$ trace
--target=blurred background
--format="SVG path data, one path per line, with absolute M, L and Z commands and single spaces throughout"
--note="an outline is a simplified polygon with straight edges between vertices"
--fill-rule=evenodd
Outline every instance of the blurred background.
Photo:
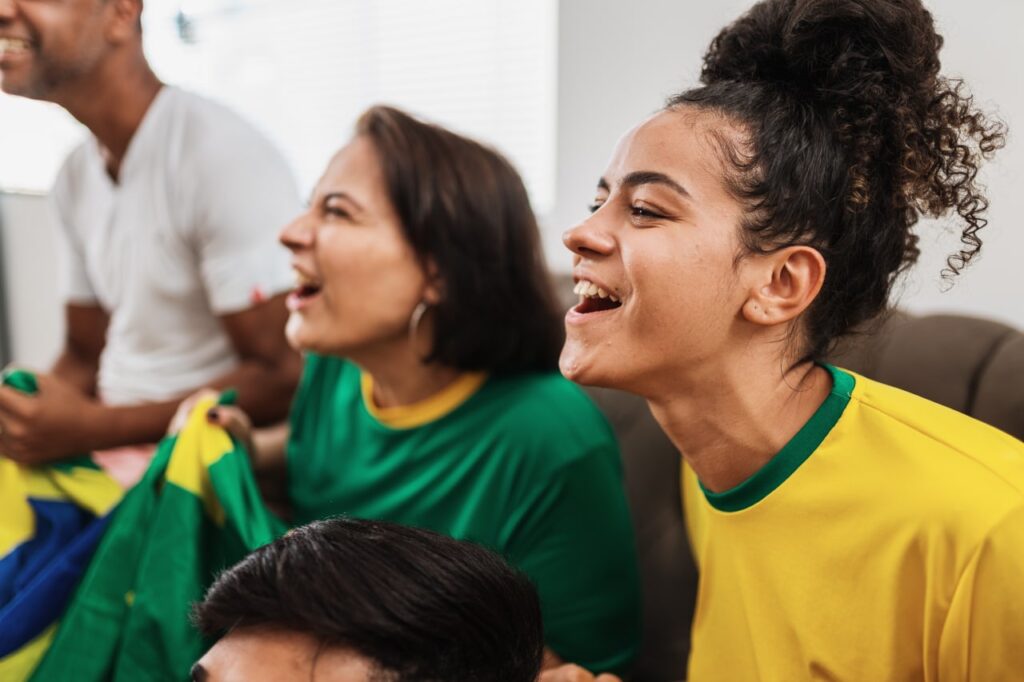
M 494 145 L 509 156 L 523 173 L 542 226 L 548 262 L 555 271 L 569 270 L 570 259 L 560 240 L 561 232 L 584 217 L 597 180 L 618 137 L 661 105 L 668 95 L 697 83 L 702 53 L 717 30 L 753 3 L 747 1 L 641 0 L 145 0 L 144 33 L 149 57 L 160 78 L 227 103 L 261 127 L 286 153 L 303 194 L 308 194 L 332 153 L 347 139 L 357 115 L 370 104 L 386 101 Z M 1018 139 L 1024 120 L 1024 81 L 1019 70 L 1024 4 L 1018 0 L 926 0 L 946 41 L 942 56 L 945 75 L 966 78 L 979 104 L 1009 123 L 1009 145 L 981 173 L 992 203 L 981 256 L 951 288 L 940 276 L 946 256 L 958 247 L 958 227 L 953 221 L 924 221 L 919 228 L 924 253 L 918 265 L 900 285 L 898 305 L 913 312 L 953 312 L 990 318 L 1024 329 L 1024 152 Z M 65 155 L 85 136 L 84 129 L 57 107 L 0 95 L 0 360 L 47 367 L 61 344 L 62 311 L 56 292 L 52 213 L 46 195 Z

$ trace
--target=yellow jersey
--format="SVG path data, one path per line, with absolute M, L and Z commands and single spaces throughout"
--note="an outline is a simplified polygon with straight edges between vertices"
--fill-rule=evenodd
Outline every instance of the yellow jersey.
M 1024 680 L 1024 443 L 964 415 L 908 393 L 829 366 L 834 381 L 831 394 L 804 427 L 769 463 L 738 487 L 716 494 L 704 489 L 688 466 L 683 468 L 684 505 L 688 530 L 700 574 L 689 669 L 690 682 L 923 680 L 927 682 Z

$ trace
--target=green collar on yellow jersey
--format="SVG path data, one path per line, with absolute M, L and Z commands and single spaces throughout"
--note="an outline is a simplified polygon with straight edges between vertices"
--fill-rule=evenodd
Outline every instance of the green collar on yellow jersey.
M 802 465 L 819 446 L 841 417 L 848 403 L 855 385 L 855 377 L 840 369 L 826 363 L 823 367 L 832 375 L 833 388 L 823 403 L 807 422 L 773 458 L 747 480 L 726 491 L 715 493 L 700 485 L 709 503 L 720 511 L 733 512 L 748 508 L 763 499 L 779 486 Z

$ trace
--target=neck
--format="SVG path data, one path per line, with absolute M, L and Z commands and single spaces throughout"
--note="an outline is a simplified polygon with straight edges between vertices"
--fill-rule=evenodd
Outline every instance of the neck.
M 705 363 L 695 372 L 669 372 L 667 381 L 645 394 L 653 415 L 706 488 L 714 492 L 720 492 L 733 488 L 749 478 L 777 454 L 788 441 L 802 428 L 824 401 L 831 389 L 831 378 L 826 370 L 808 361 L 784 371 L 778 359 L 768 360 L 745 356 L 740 359 L 733 357 L 726 361 Z
M 89 129 L 99 142 L 107 159 L 108 171 L 115 180 L 122 161 L 132 139 L 162 85 L 145 60 L 140 47 L 138 53 L 130 56 L 112 56 L 100 64 L 90 76 L 64 88 L 52 99 Z
M 373 399 L 377 407 L 386 408 L 410 405 L 427 399 L 441 391 L 452 383 L 462 374 L 461 370 L 433 363 L 425 364 L 418 353 L 407 342 L 400 342 L 397 348 L 351 358 L 359 367 L 373 377 Z

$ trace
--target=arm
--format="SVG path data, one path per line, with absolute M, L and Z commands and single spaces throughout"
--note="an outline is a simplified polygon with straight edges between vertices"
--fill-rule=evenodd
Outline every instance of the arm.
M 65 307 L 65 345 L 51 371 L 52 375 L 76 388 L 85 395 L 95 397 L 100 356 L 104 346 L 109 317 L 99 305 L 86 305 L 69 303 Z
M 991 530 L 969 561 L 958 583 L 949 607 L 939 644 L 939 679 L 950 682 L 974 680 L 992 680 L 1017 679 L 1024 668 L 1024 595 L 1020 587 L 1024 573 L 1024 505 L 1019 505 Z
M 158 441 L 164 433 L 181 400 L 135 406 L 115 407 L 105 406 L 84 394 L 65 378 L 74 376 L 75 360 L 64 363 L 64 375 L 39 376 L 39 393 L 35 396 L 25 396 L 10 388 L 0 386 L 0 450 L 13 459 L 33 463 L 57 460 L 83 452 Z M 237 368 L 211 383 L 214 388 L 234 387 L 238 390 L 240 407 L 261 423 L 277 422 L 284 418 L 301 370 L 301 358 L 287 346 L 283 333 L 286 314 L 283 294 L 251 308 L 222 318 L 241 360 Z

